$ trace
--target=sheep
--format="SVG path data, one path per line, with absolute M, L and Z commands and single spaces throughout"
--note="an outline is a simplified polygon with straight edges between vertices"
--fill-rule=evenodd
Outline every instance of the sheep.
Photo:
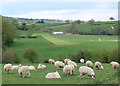
M 58 68 L 62 68 L 66 65 L 64 63 L 60 61 L 56 61 L 54 64 L 54 65 L 56 68 L 60 67 Z
M 30 73 L 29 68 L 28 66 L 23 66 L 19 68 L 18 71 L 19 75 L 24 78 L 25 77 L 30 77 Z
M 89 67 L 85 66 L 81 66 L 79 69 L 80 75 L 77 77 L 80 77 L 82 80 L 83 76 L 83 75 L 87 75 L 93 78 L 95 78 L 95 74 L 93 69 Z
M 104 68 L 101 63 L 97 61 L 96 63 L 95 61 L 95 67 L 98 69 L 104 69 Z
M 20 64 L 18 65 L 13 65 L 11 69 L 12 70 L 18 70 L 20 66 L 21 67 L 23 65 Z
M 69 59 L 64 59 L 64 62 L 66 65 L 68 61 L 72 61 Z
M 33 66 L 28 66 L 29 70 L 35 70 L 37 69 Z
M 68 61 L 67 64 L 69 65 L 73 65 L 74 67 L 78 67 L 76 63 L 73 61 Z
M 47 79 L 57 79 L 61 78 L 60 74 L 56 71 L 57 72 L 46 73 L 48 74 L 44 77 Z
M 4 68 L 5 73 L 9 73 L 11 71 L 12 65 L 13 64 L 8 64 L 10 63 L 6 64 L 5 64 L 3 68 Z
M 55 62 L 53 59 L 49 59 L 48 62 L 52 64 L 56 63 Z
M 114 69 L 118 69 L 119 67 L 119 63 L 117 62 L 112 61 L 110 64 L 111 64 Z
M 39 64 L 38 67 L 38 69 L 46 69 L 47 68 L 46 65 Z
M 93 63 L 91 61 L 87 61 L 86 64 L 86 66 L 93 68 Z
M 63 69 L 63 71 L 66 77 L 67 76 L 72 75 L 73 74 L 74 66 L 72 65 L 66 65 Z
M 84 60 L 84 59 L 80 59 L 80 61 L 83 65 L 85 61 Z

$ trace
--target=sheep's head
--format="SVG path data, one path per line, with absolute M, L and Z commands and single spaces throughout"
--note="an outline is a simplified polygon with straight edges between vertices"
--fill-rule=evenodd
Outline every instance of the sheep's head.
M 95 77 L 95 73 L 92 73 L 91 75 L 94 80 Z

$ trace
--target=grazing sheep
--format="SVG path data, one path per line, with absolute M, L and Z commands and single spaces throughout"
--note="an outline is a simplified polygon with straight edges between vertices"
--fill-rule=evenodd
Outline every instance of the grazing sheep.
M 37 69 L 33 66 L 28 66 L 29 70 L 35 70 Z
M 80 61 L 83 65 L 85 61 L 84 60 L 84 59 L 80 59 Z
M 80 75 L 77 77 L 83 78 L 83 75 L 87 75 L 93 78 L 95 77 L 95 74 L 93 69 L 89 67 L 85 66 L 81 66 L 79 69 Z
M 73 74 L 74 66 L 72 65 L 66 65 L 63 69 L 64 74 L 67 76 L 72 75 Z
M 21 67 L 23 65 L 20 64 L 18 65 L 13 65 L 11 69 L 12 70 L 18 70 L 20 66 Z
M 52 64 L 56 63 L 55 62 L 53 59 L 49 59 L 48 62 Z
M 56 61 L 54 64 L 54 65 L 56 68 L 60 67 L 58 68 L 62 68 L 66 65 L 64 63 L 60 61 Z
M 93 68 L 93 63 L 91 61 L 87 61 L 86 64 L 86 66 Z
M 60 74 L 56 71 L 57 72 L 46 73 L 48 74 L 44 77 L 47 79 L 57 79 L 61 78 Z
M 96 63 L 95 61 L 95 67 L 98 69 L 104 69 L 104 68 L 101 63 L 97 61 Z
M 111 64 L 114 69 L 118 69 L 119 67 L 119 63 L 117 62 L 112 61 L 110 64 Z
M 73 65 L 74 67 L 78 67 L 76 63 L 73 61 L 68 61 L 67 64 L 69 65 Z
M 68 61 L 72 61 L 69 59 L 64 59 L 64 62 L 66 65 Z
M 3 68 L 4 68 L 5 73 L 9 73 L 11 71 L 12 65 L 13 64 L 5 64 Z
M 46 69 L 47 68 L 46 65 L 39 64 L 38 67 L 38 69 Z
M 30 73 L 29 68 L 28 66 L 23 66 L 19 68 L 18 71 L 19 75 L 23 77 L 23 78 L 26 77 L 30 77 Z

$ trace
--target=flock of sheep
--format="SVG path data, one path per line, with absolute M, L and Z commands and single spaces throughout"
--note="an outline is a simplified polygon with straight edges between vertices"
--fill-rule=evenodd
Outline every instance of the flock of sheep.
M 73 75 L 74 73 L 74 69 L 79 67 L 77 65 L 74 61 L 73 61 L 69 59 L 64 59 L 64 62 L 60 61 L 56 61 L 52 59 L 49 59 L 48 62 L 52 64 L 54 64 L 55 68 L 63 68 L 63 72 L 65 75 L 66 76 Z M 93 64 L 91 61 L 86 61 L 86 63 L 84 59 L 80 59 L 80 62 L 83 64 L 85 64 L 85 66 L 81 66 L 79 69 L 80 75 L 77 77 L 83 78 L 84 75 L 87 75 L 93 78 L 95 78 L 95 73 L 93 69 L 92 70 L 93 66 L 94 66 L 98 69 L 104 69 L 104 68 L 100 62 L 98 61 L 94 63 L 94 65 Z M 8 73 L 12 70 L 18 70 L 18 74 L 22 77 L 30 77 L 30 70 L 36 70 L 35 66 L 22 66 L 20 63 L 19 65 L 5 64 L 3 68 L 4 68 L 5 73 Z M 56 71 L 56 72 L 47 73 L 47 76 L 46 74 L 45 78 L 50 79 L 57 78 L 61 78 L 60 74 Z M 118 62 L 114 62 L 114 61 L 110 63 L 114 69 L 118 69 L 119 68 L 119 64 Z M 38 69 L 47 69 L 46 65 L 40 64 L 39 64 L 37 68 Z

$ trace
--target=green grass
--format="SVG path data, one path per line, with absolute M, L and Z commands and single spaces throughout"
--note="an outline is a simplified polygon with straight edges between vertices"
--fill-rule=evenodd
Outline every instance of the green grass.
M 95 29 L 100 27 L 101 28 L 106 29 L 110 29 L 112 25 L 113 27 L 118 25 L 118 22 L 116 21 L 110 21 L 108 22 L 96 22 L 93 24 L 101 24 L 99 25 L 92 25 L 88 23 L 86 23 L 76 24 L 76 29 L 79 30 L 86 32 L 91 32 L 92 29 Z M 71 24 L 64 24 L 62 25 L 57 25 L 56 27 L 56 25 L 48 27 L 47 26 L 43 28 L 46 29 L 53 29 L 53 31 L 59 31 L 66 32 L 71 28 Z M 107 23 L 114 23 L 112 24 L 105 24 Z
M 27 48 L 35 48 L 33 49 L 37 52 L 38 56 L 40 62 L 44 62 L 44 61 L 49 59 L 50 58 L 54 58 L 52 59 L 59 60 L 58 55 L 62 55 L 66 57 L 64 58 L 67 58 L 69 54 L 73 54 L 77 52 L 79 50 L 95 51 L 96 52 L 108 50 L 106 51 L 112 51 L 118 49 L 118 43 L 117 41 L 113 41 L 117 39 L 117 36 L 104 36 L 100 35 L 102 36 L 96 35 L 57 35 L 42 33 L 38 33 L 41 35 L 37 38 L 30 39 L 28 38 L 23 38 L 15 39 L 15 42 L 9 47 L 6 49 L 11 50 L 11 49 L 14 50 L 16 52 L 22 63 L 23 62 L 27 62 L 29 61 L 23 58 L 24 50 Z M 99 38 L 104 40 L 101 41 L 98 41 Z
M 54 64 L 49 64 L 45 63 L 47 64 L 43 63 L 49 68 L 42 70 L 30 71 L 31 75 L 31 78 L 22 78 L 18 75 L 17 70 L 10 71 L 12 72 L 9 74 L 4 73 L 4 72 L 2 69 L 3 73 L 2 73 L 4 77 L 3 76 L 2 83 L 5 84 L 117 84 L 118 82 L 118 74 L 117 76 L 118 71 L 113 69 L 110 64 L 103 64 L 103 65 L 105 69 L 103 70 L 97 70 L 95 67 L 94 70 L 96 75 L 95 79 L 91 79 L 90 77 L 86 76 L 85 75 L 83 79 L 78 79 L 77 77 L 79 74 L 78 68 L 75 69 L 74 74 L 73 76 L 68 76 L 70 77 L 65 76 L 62 69 L 58 68 L 57 69 L 52 65 Z M 60 74 L 62 78 L 60 79 L 45 79 L 45 75 L 50 72 L 55 72 L 53 71 L 58 71 Z M 36 68 L 38 64 L 22 64 L 25 65 L 34 65 Z M 86 64 L 82 64 L 78 63 L 79 68 L 81 65 L 85 65 Z M 106 74 L 108 71 L 108 75 Z M 107 78 L 108 76 L 108 80 Z

